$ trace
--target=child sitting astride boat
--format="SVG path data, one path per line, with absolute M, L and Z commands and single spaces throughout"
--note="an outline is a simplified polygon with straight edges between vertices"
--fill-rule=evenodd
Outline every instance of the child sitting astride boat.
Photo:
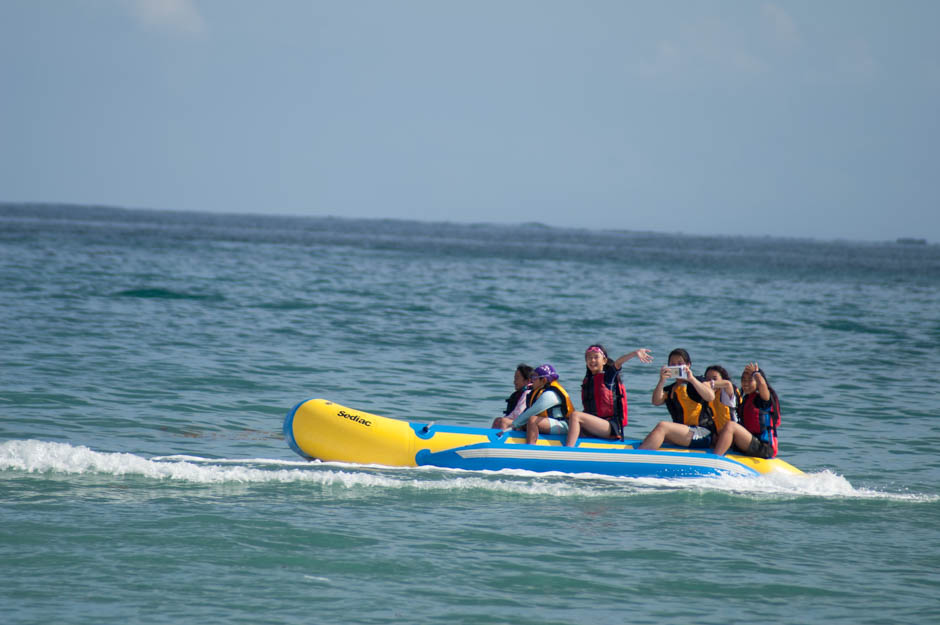
M 531 390 L 527 398 L 527 409 L 509 423 L 503 422 L 502 431 L 526 428 L 526 443 L 533 444 L 537 442 L 539 433 L 563 434 L 568 431 L 567 417 L 574 409 L 568 393 L 558 382 L 559 375 L 551 364 L 543 364 L 536 368 L 530 378 Z
M 649 450 L 659 449 L 665 441 L 680 446 L 692 448 L 711 448 L 715 429 L 710 403 L 715 399 L 715 393 L 711 384 L 704 377 L 694 376 L 691 367 L 692 361 L 686 349 L 678 348 L 669 353 L 668 365 L 661 368 L 659 381 L 653 391 L 652 404 L 657 406 L 665 404 L 673 421 L 660 421 L 641 443 L 638 449 Z M 665 381 L 675 377 L 675 382 L 665 386 Z
M 777 431 L 780 420 L 779 400 L 776 393 L 767 381 L 764 373 L 755 362 L 746 365 L 741 378 L 741 388 L 743 395 L 740 408 L 740 423 L 729 423 L 717 438 L 714 449 L 715 454 L 723 456 L 733 444 L 738 453 L 750 456 L 768 459 L 776 456 L 778 448 Z
M 627 394 L 621 378 L 621 367 L 627 361 L 635 357 L 645 363 L 650 363 L 653 359 L 649 349 L 641 348 L 623 355 L 614 361 L 610 358 L 605 347 L 600 344 L 592 344 L 585 350 L 586 371 L 581 390 L 583 411 L 573 411 L 568 418 L 569 428 L 565 446 L 574 446 L 582 433 L 593 437 L 623 440 L 623 430 L 628 420 Z

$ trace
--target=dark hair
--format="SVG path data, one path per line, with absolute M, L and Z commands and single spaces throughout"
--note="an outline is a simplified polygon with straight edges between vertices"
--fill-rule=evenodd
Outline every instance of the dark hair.
M 516 369 L 522 376 L 524 380 L 529 380 L 535 368 L 521 362 Z
M 764 370 L 759 368 L 760 369 L 757 369 L 756 373 L 758 373 L 763 377 L 765 382 L 770 389 L 771 385 L 770 382 L 766 375 Z
M 725 368 L 719 365 L 710 365 L 705 371 L 706 376 L 708 372 L 713 370 L 717 372 L 722 380 L 730 380 L 730 376 Z
M 754 372 L 759 374 L 763 377 L 765 382 L 772 394 L 775 394 L 775 391 L 772 386 L 769 379 L 767 377 L 764 370 L 760 368 Z
M 763 377 L 766 384 L 771 397 L 772 402 L 776 405 L 777 417 L 779 419 L 779 413 L 781 410 L 779 398 L 776 391 L 770 383 L 765 374 L 764 370 L 759 368 L 755 371 Z M 753 392 L 759 392 L 757 389 Z M 776 424 L 773 426 L 776 427 Z M 743 371 L 742 376 L 743 378 Z
M 684 359 L 684 364 L 691 366 L 692 362 L 688 352 L 684 349 L 678 348 L 671 351 L 667 359 L 667 362 L 672 359 L 673 356 L 680 356 Z
M 755 371 L 751 373 L 758 373 L 763 377 L 765 382 L 770 389 L 771 385 L 769 380 L 766 375 L 764 370 L 760 368 Z M 744 374 L 742 370 L 742 378 Z

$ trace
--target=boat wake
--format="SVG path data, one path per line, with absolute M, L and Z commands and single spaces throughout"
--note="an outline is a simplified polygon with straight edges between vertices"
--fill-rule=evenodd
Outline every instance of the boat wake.
M 517 470 L 479 472 L 433 467 L 390 467 L 259 458 L 251 459 L 206 458 L 188 455 L 172 455 L 147 458 L 129 453 L 98 452 L 83 446 L 36 440 L 13 440 L 0 443 L 0 482 L 22 476 L 82 476 L 140 478 L 172 485 L 303 483 L 352 489 L 406 489 L 441 492 L 475 490 L 536 496 L 567 497 L 609 497 L 675 491 L 719 492 L 739 496 L 776 499 L 812 497 L 927 502 L 940 500 L 937 495 L 890 492 L 853 487 L 843 476 L 827 471 L 797 475 L 781 472 L 755 477 L 725 475 L 718 477 L 669 479 L 615 477 L 586 474 L 539 473 Z

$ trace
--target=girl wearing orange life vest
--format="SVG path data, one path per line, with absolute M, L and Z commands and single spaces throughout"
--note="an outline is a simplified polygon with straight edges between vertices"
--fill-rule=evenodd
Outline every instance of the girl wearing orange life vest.
M 635 357 L 646 363 L 652 362 L 650 350 L 643 348 L 635 350 L 612 361 L 603 345 L 595 344 L 588 347 L 585 353 L 586 373 L 582 385 L 582 399 L 584 410 L 572 412 L 568 418 L 569 427 L 566 442 L 566 446 L 574 446 L 582 431 L 592 436 L 611 439 L 623 439 L 623 429 L 627 423 L 627 399 L 625 390 L 620 377 L 620 369 L 625 362 Z
M 643 440 L 637 449 L 650 450 L 659 449 L 665 441 L 681 446 L 693 448 L 703 448 L 711 446 L 714 432 L 714 425 L 710 404 L 715 398 L 715 393 L 710 384 L 702 377 L 695 376 L 691 369 L 691 360 L 687 351 L 680 348 L 670 352 L 667 366 L 662 367 L 658 383 L 654 389 L 651 403 L 656 406 L 666 404 L 673 421 L 660 421 Z M 675 377 L 675 382 L 665 387 L 665 381 Z
M 741 393 L 731 380 L 727 370 L 719 365 L 710 365 L 705 372 L 705 379 L 711 384 L 716 396 L 710 404 L 716 432 L 721 432 L 727 423 L 739 421 L 738 412 L 741 401 Z
M 756 362 L 747 364 L 742 374 L 741 389 L 744 395 L 741 405 L 739 423 L 729 423 L 722 431 L 715 442 L 714 454 L 723 455 L 733 444 L 737 452 L 750 456 L 765 458 L 775 457 L 778 448 L 776 431 L 779 421 L 779 401 L 775 391 L 768 383 L 763 373 Z

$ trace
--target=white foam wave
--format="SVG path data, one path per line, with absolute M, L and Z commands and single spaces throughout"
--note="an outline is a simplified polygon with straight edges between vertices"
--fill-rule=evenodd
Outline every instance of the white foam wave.
M 496 482 L 485 477 L 464 477 L 421 471 L 374 467 L 377 471 L 362 466 L 331 463 L 285 461 L 273 459 L 240 460 L 234 459 L 210 459 L 191 456 L 164 456 L 148 459 L 133 454 L 98 452 L 83 446 L 32 440 L 0 442 L 0 470 L 24 471 L 28 473 L 61 473 L 75 475 L 141 476 L 145 478 L 203 484 L 237 483 L 310 482 L 323 485 L 351 487 L 407 488 L 430 491 L 449 491 L 467 489 L 484 489 L 510 492 L 559 496 L 585 494 L 576 486 L 564 484 L 534 484 L 522 482 Z M 282 469 L 264 469 L 248 466 L 261 464 L 294 467 Z
M 0 469 L 25 471 L 31 473 L 100 474 L 117 476 L 136 475 L 156 479 L 180 480 L 203 483 L 272 481 L 284 481 L 290 471 L 269 471 L 243 466 L 203 466 L 184 461 L 170 462 L 144 458 L 133 454 L 97 452 L 83 446 L 74 446 L 64 443 L 29 440 L 19 440 L 0 443 Z
M 243 459 L 217 459 L 186 455 L 176 454 L 178 455 L 156 456 L 150 460 L 159 461 L 185 461 L 195 463 L 230 464 L 245 464 L 275 466 L 309 466 L 311 462 L 302 460 L 288 460 L 263 458 Z
M 158 456 L 150 459 L 128 453 L 98 452 L 83 446 L 35 440 L 15 440 L 0 443 L 0 471 L 128 476 L 139 476 L 150 479 L 200 484 L 290 483 L 299 482 L 341 487 L 404 488 L 426 491 L 482 490 L 526 495 L 592 497 L 646 493 L 667 490 L 695 490 L 774 499 L 804 497 L 879 499 L 915 502 L 931 502 L 940 499 L 937 495 L 885 492 L 869 489 L 856 489 L 843 477 L 829 471 L 799 475 L 780 472 L 754 478 L 728 475 L 716 478 L 623 478 L 585 474 L 536 473 L 525 471 L 476 472 L 432 467 L 400 468 L 259 458 L 251 459 L 215 459 L 186 455 Z
M 934 502 L 940 500 L 940 495 L 888 492 L 862 488 L 855 488 L 845 477 L 824 469 L 820 472 L 799 474 L 784 472 L 776 472 L 755 477 L 735 475 L 724 475 L 718 478 L 689 478 L 673 479 L 635 478 L 635 483 L 651 488 L 662 488 L 720 492 L 757 498 L 788 499 L 807 497 L 902 501 L 913 502 Z
M 844 477 L 829 471 L 822 471 L 817 473 L 795 474 L 779 472 L 754 477 L 734 475 L 725 475 L 718 478 L 688 478 L 667 480 L 644 478 L 637 478 L 636 482 L 652 487 L 694 489 L 702 491 L 724 492 L 748 496 L 781 498 L 802 497 L 882 499 L 921 500 L 925 501 L 938 500 L 936 496 L 888 493 L 856 488 Z

